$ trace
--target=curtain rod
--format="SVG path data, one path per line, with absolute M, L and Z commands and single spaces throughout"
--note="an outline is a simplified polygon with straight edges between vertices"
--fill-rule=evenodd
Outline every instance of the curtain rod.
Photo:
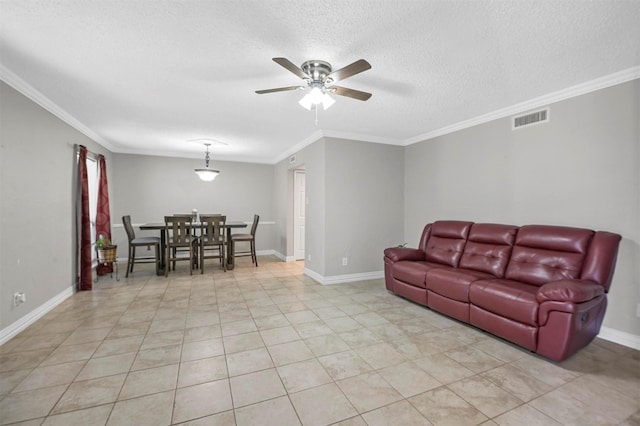
M 101 154 L 93 152 L 88 149 L 87 148 L 87 152 L 88 156 L 93 157 L 93 159 L 98 160 L 98 159 Z M 72 146 L 76 152 L 76 153 L 79 152 L 80 144 L 68 142 L 68 145 Z

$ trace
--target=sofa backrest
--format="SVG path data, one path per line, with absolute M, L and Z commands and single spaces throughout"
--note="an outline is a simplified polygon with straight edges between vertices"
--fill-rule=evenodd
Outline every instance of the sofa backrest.
M 469 236 L 459 263 L 459 267 L 489 273 L 499 278 L 503 278 L 509 261 L 518 230 L 517 226 L 497 224 L 486 224 L 474 223 L 470 229 Z
M 542 225 L 525 225 L 518 230 L 514 248 L 505 273 L 505 278 L 519 281 L 535 285 L 540 285 L 553 281 L 564 279 L 577 279 L 581 278 L 584 261 L 594 234 L 591 230 L 567 227 Z
M 581 276 L 581 279 L 593 281 L 602 285 L 607 293 L 610 287 L 616 263 L 619 244 L 621 240 L 621 235 L 603 231 L 597 231 L 594 235 L 585 260 Z
M 437 221 L 430 225 L 430 228 L 423 237 L 423 241 L 421 241 L 421 247 L 425 252 L 425 261 L 432 262 L 457 267 L 463 252 L 472 222 L 454 221 Z

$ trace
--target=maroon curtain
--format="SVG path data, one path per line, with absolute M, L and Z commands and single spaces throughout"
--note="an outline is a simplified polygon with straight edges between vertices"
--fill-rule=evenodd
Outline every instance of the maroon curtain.
M 96 222 L 96 236 L 103 235 L 105 239 L 111 240 L 110 213 L 107 176 L 105 159 L 103 155 L 99 155 L 98 161 L 99 171 L 98 192 Z M 107 264 L 98 264 L 96 271 L 98 275 L 103 275 L 113 273 L 113 265 L 109 263 Z
M 88 179 L 86 163 L 87 157 L 87 148 L 81 145 L 79 147 L 78 174 L 79 182 L 79 202 L 80 236 L 79 240 L 80 246 L 79 266 L 80 272 L 78 287 L 80 291 L 92 289 L 92 252 L 91 231 L 89 207 L 89 200 Z

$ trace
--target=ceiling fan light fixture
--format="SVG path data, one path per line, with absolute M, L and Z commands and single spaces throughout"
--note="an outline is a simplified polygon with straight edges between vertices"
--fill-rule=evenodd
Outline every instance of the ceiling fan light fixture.
M 309 98 L 311 102 L 313 105 L 317 105 L 323 102 L 323 98 L 324 94 L 322 89 L 318 86 L 314 86 L 311 90 L 309 94 Z
M 323 96 L 322 100 L 322 104 L 325 111 L 335 103 L 335 100 L 327 94 L 325 93 Z
M 312 106 L 312 102 L 309 94 L 305 94 L 305 95 L 299 102 L 300 105 L 304 108 L 308 110 L 311 110 Z

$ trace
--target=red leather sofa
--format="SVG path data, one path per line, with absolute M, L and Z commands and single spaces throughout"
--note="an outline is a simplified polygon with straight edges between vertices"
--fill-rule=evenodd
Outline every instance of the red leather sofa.
M 562 361 L 590 343 L 598 333 L 606 310 L 608 292 L 614 271 L 621 236 L 613 233 L 568 227 L 540 225 L 517 226 L 456 221 L 437 221 L 424 227 L 418 248 L 387 248 L 384 253 L 386 287 L 389 291 L 498 336 L 555 361 Z

